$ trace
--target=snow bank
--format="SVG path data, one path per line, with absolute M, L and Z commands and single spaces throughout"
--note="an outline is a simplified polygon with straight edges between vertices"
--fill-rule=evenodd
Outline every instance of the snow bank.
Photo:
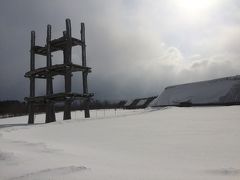
M 229 77 L 224 78 L 198 82 L 167 87 L 149 106 L 156 106 L 177 105 L 187 105 L 194 104 L 198 105 L 213 104 L 234 104 L 240 102 L 240 76 L 235 76 Z

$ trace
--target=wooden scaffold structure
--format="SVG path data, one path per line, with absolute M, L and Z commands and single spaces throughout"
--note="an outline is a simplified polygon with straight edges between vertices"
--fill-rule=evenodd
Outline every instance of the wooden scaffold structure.
M 88 106 L 90 99 L 93 95 L 92 93 L 88 93 L 88 89 L 87 76 L 91 72 L 91 68 L 87 67 L 86 60 L 85 28 L 84 23 L 81 23 L 81 28 L 80 32 L 81 36 L 81 39 L 77 39 L 72 37 L 71 30 L 71 23 L 70 19 L 66 19 L 66 31 L 63 32 L 63 36 L 57 39 L 51 40 L 51 25 L 47 25 L 47 31 L 46 46 L 35 46 L 35 31 L 31 31 L 31 38 L 30 61 L 30 71 L 25 74 L 25 78 L 26 77 L 30 79 L 30 97 L 25 98 L 28 104 L 28 109 L 29 115 L 28 124 L 34 124 L 34 110 L 37 105 L 44 104 L 46 105 L 46 123 L 52 122 L 56 121 L 54 104 L 57 102 L 64 102 L 64 115 L 63 119 L 66 120 L 71 119 L 71 105 L 73 101 L 77 99 L 84 100 L 86 105 L 84 110 L 86 118 L 90 117 L 89 106 Z M 82 71 L 83 91 L 82 93 L 72 93 L 72 73 Z M 53 77 L 57 75 L 63 75 L 65 80 L 65 91 L 61 93 L 53 93 Z M 46 79 L 46 96 L 35 96 L 35 79 L 37 78 Z M 72 47 L 81 45 L 82 57 L 82 65 L 72 63 Z M 63 64 L 58 64 L 52 65 L 52 53 L 57 51 L 63 51 Z M 46 67 L 39 68 L 35 68 L 35 54 L 41 55 L 46 57 Z

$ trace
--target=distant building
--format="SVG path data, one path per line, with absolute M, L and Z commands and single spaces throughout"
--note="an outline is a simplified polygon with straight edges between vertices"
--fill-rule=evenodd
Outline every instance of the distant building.
M 185 84 L 167 87 L 149 106 L 192 106 L 215 105 L 231 105 L 240 104 L 240 76 L 228 77 L 217 79 L 207 81 L 203 81 Z
M 132 100 L 127 101 L 125 105 L 124 104 L 124 108 L 129 109 L 139 109 L 148 107 L 151 102 L 156 98 L 157 98 L 157 96 L 153 96 L 153 97 L 144 98 L 140 98 Z

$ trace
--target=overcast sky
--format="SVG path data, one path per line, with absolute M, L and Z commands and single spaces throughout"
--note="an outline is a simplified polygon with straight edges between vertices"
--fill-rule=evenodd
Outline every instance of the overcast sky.
M 1 0 L 0 9 L 0 63 L 0 79 L 1 83 L 0 94 L 0 100 L 13 99 L 23 100 L 24 97 L 29 95 L 29 80 L 24 77 L 24 73 L 29 70 L 30 31 L 35 29 L 37 44 L 43 45 L 46 37 L 46 28 L 48 23 L 52 25 L 53 38 L 60 37 L 65 27 L 65 18 L 71 18 L 72 24 L 73 36 L 80 37 L 80 23 L 85 21 L 86 31 L 87 55 L 87 64 L 92 68 L 92 72 L 89 76 L 89 87 L 91 92 L 96 93 L 94 98 L 112 100 L 151 96 L 159 94 L 166 86 L 195 81 L 211 79 L 240 74 L 240 0 L 234 0 L 116 0 Z M 73 84 L 74 91 L 80 91 L 81 79 L 80 73 L 74 73 Z M 57 93 L 63 90 L 63 77 L 57 77 L 53 87 Z M 40 79 L 37 86 L 37 95 L 43 95 L 45 91 L 45 83 Z M 73 62 L 80 61 L 80 48 L 73 48 Z M 53 63 L 62 63 L 62 53 L 54 53 Z M 45 57 L 36 56 L 38 68 L 47 63 Z

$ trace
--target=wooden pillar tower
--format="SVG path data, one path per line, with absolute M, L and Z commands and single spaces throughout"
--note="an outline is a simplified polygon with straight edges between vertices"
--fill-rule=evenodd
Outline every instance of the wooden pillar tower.
M 28 104 L 29 118 L 28 123 L 33 125 L 34 121 L 34 107 L 40 104 L 46 104 L 46 123 L 53 122 L 55 121 L 55 115 L 54 104 L 57 102 L 64 102 L 64 120 L 71 119 L 71 105 L 73 100 L 77 99 L 84 100 L 86 105 L 85 110 L 85 117 L 89 118 L 90 116 L 88 103 L 90 98 L 94 95 L 92 93 L 88 93 L 87 79 L 88 73 L 92 72 L 91 71 L 91 67 L 87 67 L 86 60 L 85 28 L 84 23 L 81 23 L 81 39 L 77 39 L 72 37 L 71 32 L 71 24 L 70 19 L 66 19 L 66 31 L 63 32 L 63 36 L 57 39 L 51 40 L 51 25 L 47 25 L 47 31 L 46 46 L 35 46 L 35 33 L 33 30 L 31 33 L 30 65 L 30 71 L 25 74 L 25 78 L 26 77 L 30 79 L 30 97 L 25 98 Z M 72 73 L 82 71 L 83 89 L 83 93 L 73 93 L 71 88 L 72 84 Z M 54 93 L 53 88 L 53 78 L 57 75 L 63 75 L 65 82 L 65 91 L 61 93 Z M 37 78 L 46 79 L 46 96 L 35 96 L 35 79 Z M 72 47 L 81 45 L 82 55 L 82 60 L 81 65 L 72 63 Z M 57 51 L 63 51 L 63 64 L 58 64 L 52 65 L 52 53 Z M 35 69 L 35 54 L 41 55 L 46 57 L 46 67 L 40 68 Z

